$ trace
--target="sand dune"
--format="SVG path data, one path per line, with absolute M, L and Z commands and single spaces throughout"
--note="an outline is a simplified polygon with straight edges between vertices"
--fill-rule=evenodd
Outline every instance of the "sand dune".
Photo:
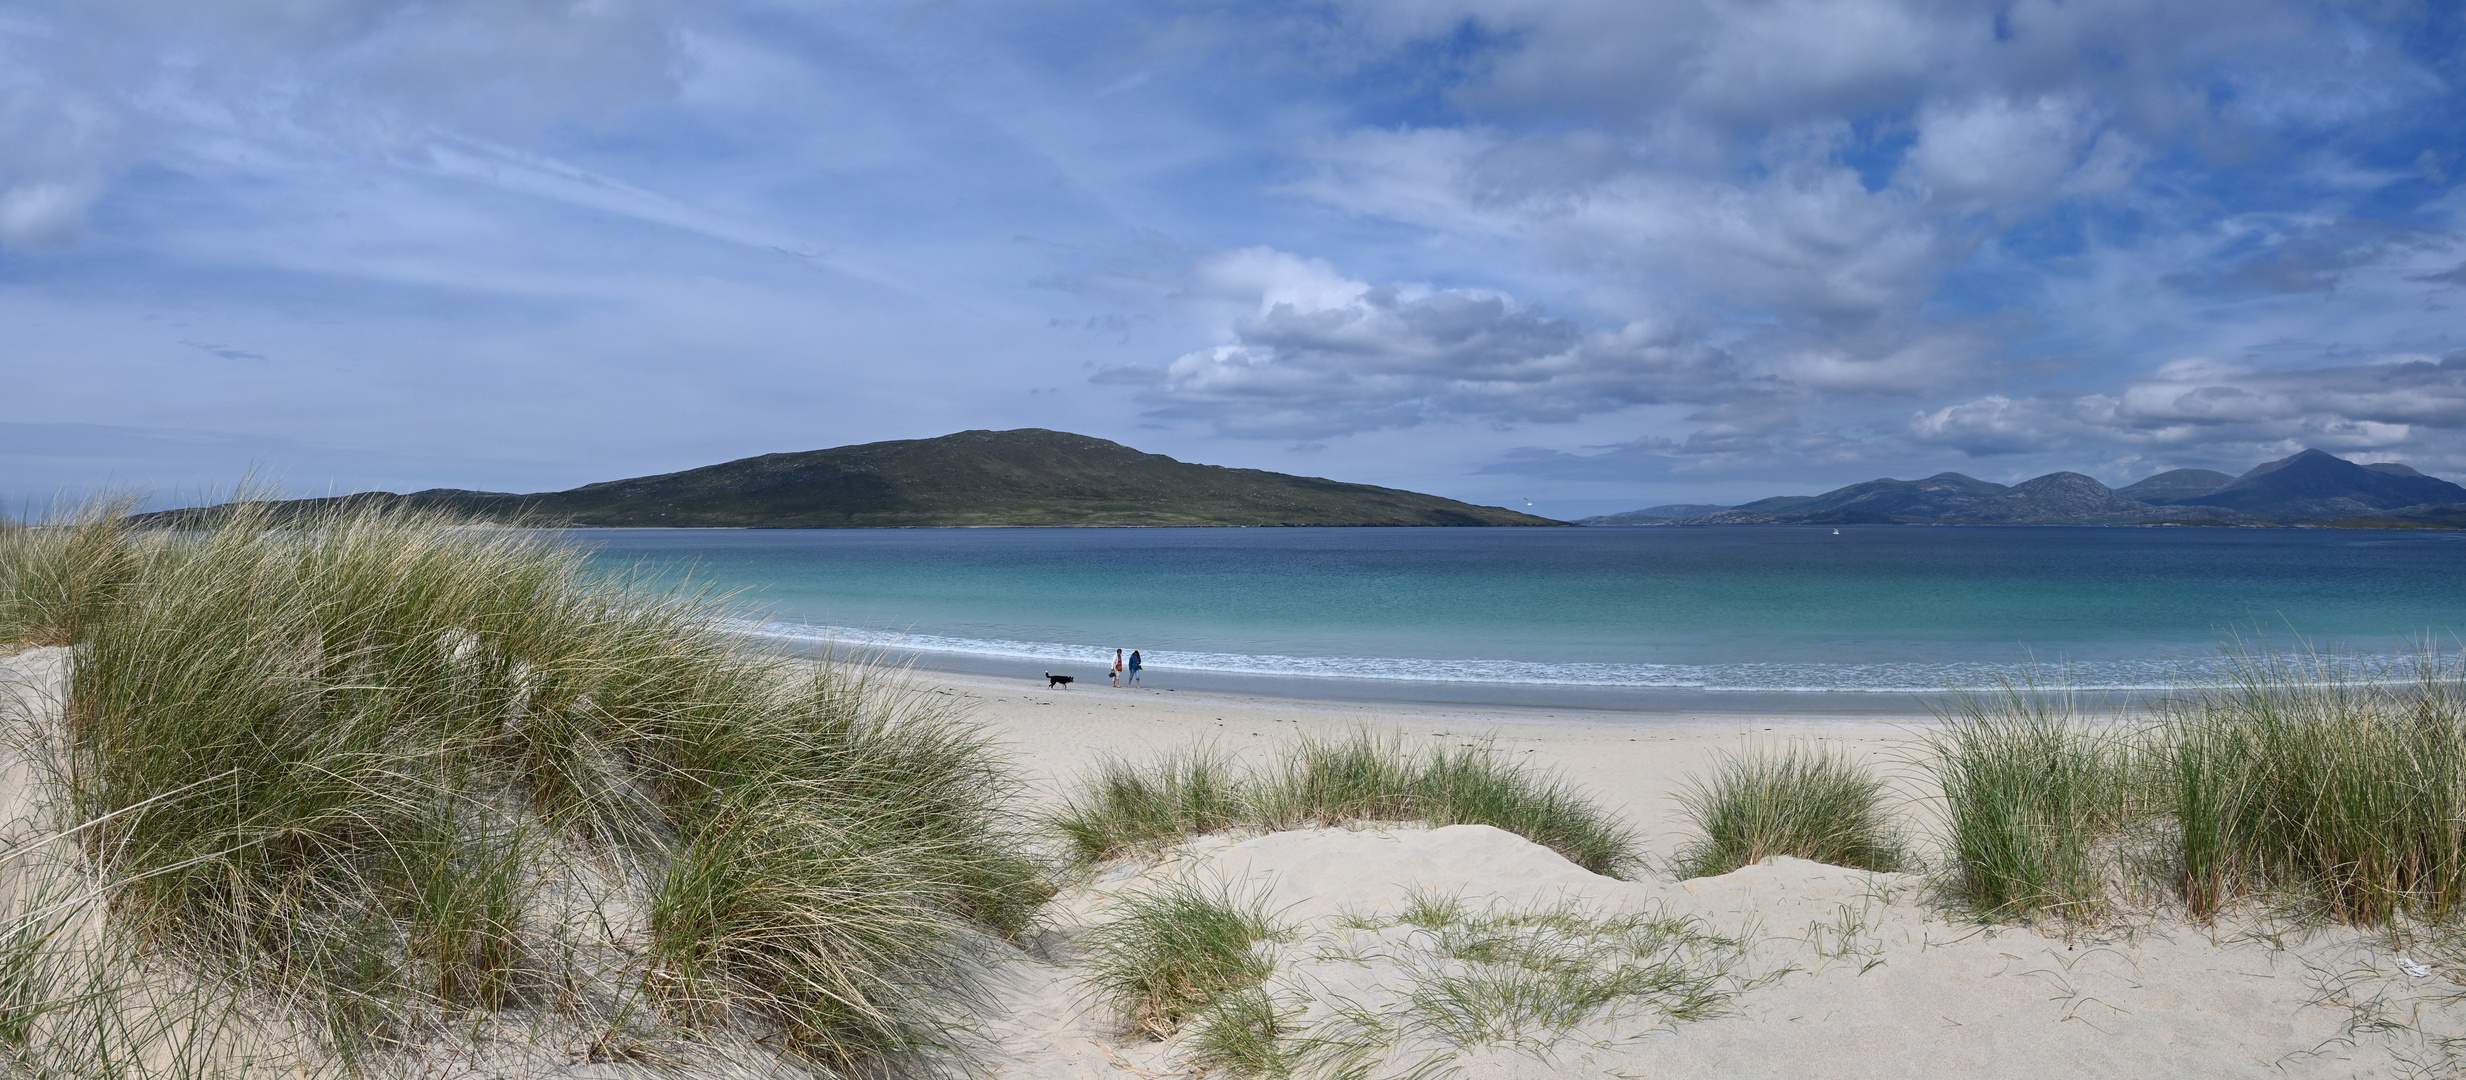
M 2385 937 L 2339 928 L 2298 932 L 2256 917 L 2202 928 L 2157 912 L 2067 934 L 1962 921 L 1933 904 L 1920 875 L 1874 874 L 1782 857 L 1717 878 L 1620 881 L 1591 874 L 1541 846 L 1484 825 L 1435 829 L 1323 830 L 1201 838 L 1151 859 L 1116 862 L 1054 901 L 1044 954 L 1006 964 L 989 1075 L 1040 1078 L 1177 1075 L 1188 1070 L 1185 1046 L 1133 1037 L 1073 979 L 1071 938 L 1126 892 L 1173 880 L 1211 881 L 1264 900 L 1296 933 L 1278 946 L 1270 993 L 1309 1023 L 1326 1024 L 1347 1006 L 1405 1017 L 1367 1059 L 1372 1073 L 1497 1077 L 2316 1076 L 2447 1075 L 2456 1068 L 2441 1038 L 2466 1033 L 2465 969 L 2409 975 Z M 1008 738 L 1049 797 L 1100 753 L 1138 754 L 1207 738 L 1236 752 L 1363 725 L 1495 745 L 1566 773 L 1627 813 L 1659 854 L 1676 847 L 1673 789 L 1724 749 L 1788 739 L 1832 739 L 1898 773 L 1915 797 L 1911 739 L 1929 720 L 1587 717 L 1568 714 L 1515 715 L 1108 690 L 1050 691 L 978 681 L 946 681 L 943 692 L 974 698 L 977 716 Z M 1628 916 L 1685 924 L 1691 933 L 1738 944 L 1701 946 L 1695 959 L 1725 999 L 1708 1019 L 1672 1020 L 1646 997 L 1559 1031 L 1542 1024 L 1487 1043 L 1460 1044 L 1412 1022 L 1410 998 L 1431 979 L 1482 973 L 1449 956 L 1439 933 L 1395 921 L 1414 897 L 1454 897 L 1473 915 L 1572 909 L 1598 921 Z
M 1194 876 L 1254 890 L 1301 933 L 1280 946 L 1271 991 L 1322 1024 L 1344 1005 L 1410 1016 L 1410 996 L 1434 972 L 1474 967 L 1445 957 L 1433 932 L 1391 921 L 1417 894 L 1459 897 L 1474 913 L 1574 910 L 1605 916 L 1627 913 L 1690 923 L 1699 933 L 1740 943 L 1704 959 L 1730 998 L 1711 1019 L 1669 1020 L 1648 1000 L 1563 1031 L 1538 1024 L 1496 1042 L 1468 1045 L 1410 1029 L 1376 1056 L 1375 1076 L 1427 1069 L 1468 1077 L 1619 1076 L 2327 1076 L 2412 1074 L 2408 1059 L 2439 1060 L 2438 1049 L 2417 1032 L 2364 1030 L 2391 1016 L 2424 1030 L 2456 1032 L 2465 1018 L 2446 973 L 2412 980 L 2369 935 L 2329 933 L 2276 945 L 2253 935 L 2154 924 L 2072 937 L 1951 922 L 1928 904 L 1917 876 L 1873 874 L 1782 857 L 1714 879 L 1620 882 L 1590 874 L 1543 848 L 1485 825 L 1429 830 L 1313 831 L 1195 841 L 1150 864 L 1123 865 L 1056 903 L 1057 923 L 1083 926 L 1104 917 L 1111 897 L 1157 880 Z M 1131 1037 L 1075 983 L 1068 964 L 1022 960 L 1003 983 L 992 1076 L 1051 1078 L 1180 1073 L 1181 1046 Z

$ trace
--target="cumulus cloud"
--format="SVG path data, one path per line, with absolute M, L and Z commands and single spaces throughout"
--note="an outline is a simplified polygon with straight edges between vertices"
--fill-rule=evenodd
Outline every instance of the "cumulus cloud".
M 1560 422 L 1649 402 L 1702 400 L 1738 391 L 1743 374 L 1728 356 L 1668 327 L 1639 322 L 1592 330 L 1492 291 L 1371 283 L 1345 277 L 1325 263 L 1267 249 L 1249 249 L 1206 260 L 1193 275 L 1198 299 L 1219 303 L 1239 297 L 1250 309 L 1229 320 L 1224 343 L 1182 355 L 1166 364 L 1110 366 L 1092 377 L 1095 382 L 1143 385 L 1142 400 L 1156 416 L 1205 420 L 1227 434 L 1257 437 L 1323 437 L 1455 418 L 1505 423 Z
M 2309 445 L 2342 451 L 2418 452 L 2446 457 L 2457 449 L 2455 436 L 2466 432 L 2466 349 L 2439 356 L 2395 356 L 2372 362 L 2270 370 L 2206 359 L 2179 360 L 2121 388 L 2119 393 L 2017 399 L 1996 394 L 1915 414 L 1905 432 L 1917 444 L 1953 449 L 1974 457 L 2067 451 L 2092 452 L 2129 448 L 2227 462 Z
M 1368 127 L 1316 145 L 1317 171 L 1292 189 L 1358 213 L 1516 241 L 1553 268 L 1604 276 L 1631 294 L 1692 296 L 1729 317 L 1817 329 L 1854 354 L 1849 337 L 1873 322 L 1939 322 L 1949 279 L 2007 230 L 2060 204 L 2136 199 L 2138 211 L 2198 224 L 2208 209 L 2184 203 L 2182 161 L 2159 188 L 2142 182 L 2154 146 L 2181 146 L 2231 162 L 2315 126 L 2444 94 L 2443 83 L 2408 55 L 2393 27 L 2300 4 L 2019 3 L 2001 11 L 1895 0 L 1816 3 L 1704 0 L 1652 5 L 1474 0 L 1408 5 L 1359 0 L 1366 26 L 1400 44 L 1482 25 L 1508 42 L 1454 92 L 1476 119 L 1449 126 Z M 2368 260 L 2375 238 L 2330 228 L 2257 233 L 2174 278 L 2278 290 L 2317 289 L 2343 268 Z M 1534 111 L 1563 121 L 1538 134 L 1516 122 Z M 2147 215 L 2117 230 L 2118 238 L 2149 227 Z
M 1478 38 L 1490 46 L 1448 90 L 1460 121 L 1367 125 L 1311 144 L 1308 173 L 1287 190 L 1358 215 L 1517 248 L 1547 270 L 1589 278 L 1588 313 L 1606 326 L 1670 309 L 1699 313 L 1699 341 L 1717 343 L 1733 380 L 1754 375 L 1777 390 L 1759 405 L 1807 426 L 1777 433 L 1699 417 L 1643 435 L 1620 452 L 1688 458 L 1952 452 L 1979 457 L 2081 452 L 2097 444 L 2253 448 L 2302 439 L 2351 448 L 2447 440 L 2454 401 L 2443 360 L 2289 365 L 2265 349 L 2393 356 L 2445 334 L 2427 288 L 2456 283 L 2466 212 L 2454 195 L 2404 206 L 2392 193 L 2447 173 L 2400 138 L 2408 168 L 2371 164 L 2355 123 L 2402 124 L 2455 109 L 2455 89 L 2425 62 L 2420 23 L 2401 10 L 2327 7 L 2290 0 L 2232 4 L 2029 0 L 1993 8 L 1909 0 L 1685 0 L 1649 5 L 1587 0 L 1351 0 L 1364 35 L 1393 47 Z M 2222 376 L 2154 368 L 2169 351 L 2253 357 Z M 2337 313 L 2295 307 L 2307 296 L 2338 296 Z M 2094 393 L 2045 386 L 2051 373 Z
M 1950 448 L 1974 458 L 2040 452 L 2076 446 L 2091 429 L 2080 415 L 2084 408 L 2094 411 L 2103 403 L 2101 399 L 2013 398 L 1997 394 L 1916 414 L 1908 425 L 1909 435 L 1919 444 Z
M 2084 149 L 2097 125 L 2080 101 L 2067 95 L 2047 95 L 2023 102 L 1995 95 L 1964 100 L 1932 101 L 1918 110 L 1916 141 L 1907 155 L 1905 180 L 1934 203 L 1958 212 L 1991 212 L 2011 216 L 2032 211 L 2058 192 L 2066 176 L 2082 163 Z
M 2243 370 L 2211 363 L 2171 364 L 2129 387 L 2116 405 L 2112 423 L 2118 428 L 2171 437 L 2204 427 L 2233 427 L 2266 432 L 2271 437 L 2297 437 L 2309 433 L 2339 432 L 2348 438 L 2366 437 L 2391 443 L 2403 442 L 2415 429 L 2466 430 L 2466 349 L 2439 357 L 2393 357 L 2379 362 L 2282 370 Z

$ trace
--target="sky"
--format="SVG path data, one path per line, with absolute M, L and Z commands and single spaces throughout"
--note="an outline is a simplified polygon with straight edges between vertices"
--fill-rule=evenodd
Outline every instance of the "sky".
M 1949 469 L 2004 483 L 2069 469 L 2118 485 L 2176 466 L 2235 471 L 2309 447 L 2466 478 L 2466 4 L 2170 0 L 1556 0 L 805 2 L 750 0 L 0 0 L 0 498 L 21 509 L 123 489 L 169 505 L 266 484 L 294 494 L 453 487 L 530 493 L 774 453 L 987 428 L 1054 427 L 1196 461 L 1381 483 L 1567 518 L 1671 502 L 1727 503 Z

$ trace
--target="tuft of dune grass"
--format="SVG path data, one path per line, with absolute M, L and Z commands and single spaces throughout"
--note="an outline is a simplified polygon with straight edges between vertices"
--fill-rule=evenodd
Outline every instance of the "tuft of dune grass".
M 1164 753 L 1141 765 L 1112 757 L 1098 763 L 1093 777 L 1052 823 L 1083 860 L 1093 863 L 1138 848 L 1166 845 L 1196 836 L 1240 827 L 1253 821 L 1256 782 L 1236 763 L 1214 748 Z
M 0 645 L 65 646 L 83 638 L 85 630 L 114 602 L 137 571 L 143 553 L 126 539 L 121 521 L 136 501 L 122 496 L 72 510 L 32 526 L 0 522 Z
M 2360 672 L 2335 657 L 2239 649 L 2228 652 L 2225 677 L 2167 701 L 2157 735 L 2163 764 L 2158 801 L 2176 821 L 2176 884 L 2191 914 L 2208 918 L 2239 896 L 2269 892 L 2338 921 L 2377 925 L 2403 914 L 2438 920 L 2455 913 L 2466 891 L 2466 709 L 2461 709 L 2459 665 L 2427 649 L 2397 670 Z
M 301 1005 L 345 1057 L 404 1039 L 416 1015 L 534 1007 L 561 992 L 536 947 L 540 851 L 553 846 L 642 870 L 648 933 L 640 992 L 680 1023 L 769 1026 L 777 1043 L 834 1070 L 899 1070 L 949 1052 L 976 990 L 962 953 L 971 936 L 1017 932 L 1050 890 L 1012 803 L 1016 783 L 975 732 L 859 665 L 807 666 L 749 648 L 713 597 L 652 591 L 537 533 L 476 528 L 428 515 L 350 509 L 279 522 L 242 506 L 201 531 L 131 533 L 106 514 L 0 536 L 0 635 L 72 645 L 63 781 L 89 864 L 114 881 L 110 917 L 146 947 Z
M 2080 716 L 2070 695 L 2030 682 L 2016 682 L 1987 693 L 1960 692 L 1938 711 L 1943 725 L 1929 737 L 1926 764 L 1939 785 L 1944 807 L 1945 888 L 1954 904 L 1994 919 L 2047 915 L 2077 919 L 2090 918 L 2107 908 L 2110 841 L 2124 822 L 2130 776 L 2117 734 Z
M 2230 643 L 2212 674 L 2153 702 L 2154 722 L 2132 725 L 2081 717 L 2066 692 L 2027 682 L 1952 698 L 1926 756 L 1945 800 L 1945 895 L 1955 904 L 1991 918 L 2095 918 L 2129 895 L 2173 897 L 2195 920 L 2211 920 L 2233 904 L 2253 900 L 2297 915 L 2361 925 L 2454 918 L 2466 892 L 2466 663 L 2428 647 L 2394 664 Z
M 1258 946 L 1290 936 L 1290 931 L 1276 923 L 1259 900 L 1239 901 L 1227 886 L 1175 881 L 1126 895 L 1118 899 L 1113 916 L 1081 937 L 1088 982 L 1137 1029 L 1155 1038 L 1167 1038 L 1219 1001 L 1255 989 L 1274 971 L 1273 960 Z M 1237 1060 L 1253 1060 L 1253 1050 L 1243 1048 L 1242 1025 L 1260 1020 L 1252 1010 L 1227 1017 L 1210 1043 L 1223 1043 L 1215 1051 Z
M 1286 1077 L 1297 1071 L 1299 1053 L 1294 1045 L 1301 1030 L 1297 1010 L 1279 1002 L 1260 984 L 1218 994 L 1193 1020 L 1188 1043 L 1190 1061 L 1203 1070 L 1244 1078 Z
M 1702 921 L 1657 910 L 1600 911 L 1569 903 L 1525 907 L 1473 906 L 1457 896 L 1415 892 L 1401 909 L 1384 917 L 1356 913 L 1341 925 L 1354 932 L 1416 928 L 1408 935 L 1381 935 L 1380 944 L 1344 959 L 1391 964 L 1374 986 L 1322 999 L 1314 977 L 1286 975 L 1219 994 L 1194 1017 L 1186 1043 L 1191 1063 L 1239 1077 L 1437 1075 L 1479 1048 L 1516 1047 L 1545 1052 L 1602 1021 L 1651 1017 L 1684 1022 L 1718 1015 L 1767 978 L 1746 975 L 1747 941 L 1710 933 Z M 1315 957 L 1322 962 L 1346 954 L 1322 946 Z
M 1709 778 L 1692 779 L 1678 794 L 1679 804 L 1697 834 L 1677 852 L 1671 870 L 1680 879 L 1723 874 L 1774 856 L 1791 856 L 1835 865 L 1881 872 L 1910 870 L 1913 859 L 1888 807 L 1884 780 L 1837 749 L 1794 744 L 1779 752 L 1759 751 L 1722 755 Z
M 1246 769 L 1210 748 L 1163 755 L 1144 765 L 1109 760 L 1051 822 L 1081 861 L 1092 862 L 1209 833 L 1239 828 L 1287 829 L 1361 822 L 1424 822 L 1436 826 L 1483 823 L 1512 832 L 1557 851 L 1586 870 L 1613 875 L 1627 871 L 1639 858 L 1634 834 L 1612 814 L 1556 775 L 1502 758 L 1487 745 L 1426 747 L 1407 743 L 1402 737 L 1358 730 L 1339 740 L 1305 739 L 1262 768 Z

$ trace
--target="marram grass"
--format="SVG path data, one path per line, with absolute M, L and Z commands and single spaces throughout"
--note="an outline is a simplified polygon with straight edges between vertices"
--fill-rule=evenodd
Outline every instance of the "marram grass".
M 1837 749 L 1796 743 L 1778 752 L 1757 749 L 1721 757 L 1710 776 L 1689 781 L 1677 798 L 1696 835 L 1679 850 L 1670 869 L 1680 879 L 1723 874 L 1774 856 L 1789 856 L 1870 871 L 1895 872 L 1913 868 L 1908 846 L 1892 816 L 1884 780 Z
M 1568 903 L 1522 907 L 1474 906 L 1455 896 L 1415 893 L 1402 909 L 1384 917 L 1354 914 L 1344 927 L 1375 932 L 1413 926 L 1415 933 L 1386 939 L 1356 962 L 1391 964 L 1372 987 L 1316 1000 L 1317 979 L 1282 977 L 1218 994 L 1191 1022 L 1189 1061 L 1237 1077 L 1444 1076 L 1469 1052 L 1488 1047 L 1546 1048 L 1606 1021 L 1690 1021 L 1715 1016 L 1771 976 L 1748 976 L 1746 940 L 1711 933 L 1698 919 L 1654 910 L 1602 911 Z M 1345 951 L 1321 949 L 1321 961 Z
M 1292 1075 L 1300 1064 L 1294 1041 L 1300 1030 L 1297 1010 L 1277 1001 L 1263 986 L 1254 985 L 1218 995 L 1195 1017 L 1187 1043 L 1189 1060 L 1203 1070 L 1243 1078 L 1276 1078 Z
M 2225 653 L 2222 675 L 2155 700 L 2150 722 L 2083 718 L 2065 694 L 2026 684 L 1954 699 L 1928 758 L 1945 800 L 1944 878 L 1950 900 L 1989 917 L 2095 918 L 2131 897 L 2171 897 L 2193 919 L 2211 919 L 2238 902 L 2357 925 L 2454 918 L 2466 898 L 2466 724 L 2460 659 L 2431 650 L 2377 669 L 2350 658 L 2236 646 Z
M 1359 731 L 1339 740 L 1305 739 L 1262 768 L 1248 770 L 1207 749 L 1163 756 L 1145 765 L 1110 761 L 1052 822 L 1082 861 L 1091 862 L 1212 832 L 1238 828 L 1285 829 L 1361 822 L 1424 822 L 1431 825 L 1484 824 L 1517 833 L 1596 873 L 1623 874 L 1639 861 L 1635 836 L 1611 813 L 1556 776 L 1504 758 L 1486 744 L 1464 747 L 1410 745 L 1400 737 Z
M 2341 921 L 2378 925 L 2402 914 L 2437 920 L 2454 914 L 2466 896 L 2466 720 L 2457 662 L 2427 650 L 2395 670 L 2358 673 L 2335 658 L 2247 650 L 2229 652 L 2226 678 L 2169 700 L 2160 726 L 2162 805 L 2178 823 L 2176 882 L 2191 913 L 2206 918 L 2242 895 L 2272 894 Z
M 58 646 L 72 644 L 113 603 L 138 569 L 143 553 L 127 542 L 118 522 L 135 503 L 125 498 L 104 501 L 32 526 L 0 521 L 0 645 Z
M 417 1014 L 536 1007 L 558 993 L 538 940 L 541 853 L 550 847 L 641 870 L 649 936 L 640 992 L 680 1023 L 764 1024 L 782 1045 L 829 1069 L 898 1069 L 946 1054 L 974 989 L 961 956 L 969 936 L 1017 931 L 1050 890 L 1010 809 L 1014 780 L 969 729 L 854 666 L 806 667 L 747 648 L 708 597 L 658 593 L 589 569 L 580 553 L 528 532 L 466 528 L 438 518 L 357 510 L 274 524 L 244 509 L 199 532 L 129 533 L 108 512 L 0 537 L 0 638 L 73 647 L 63 777 L 90 864 L 114 881 L 111 918 L 143 944 L 303 1006 L 341 1053 L 385 1045 Z
M 1945 891 L 1955 904 L 1992 918 L 2056 917 L 2092 918 L 2108 907 L 2111 840 L 2123 822 L 2129 796 L 2126 762 L 2116 731 L 2080 716 L 2070 695 L 2029 683 L 2014 683 L 1992 693 L 1959 693 L 1939 711 L 1943 726 L 1930 736 L 1926 764 L 1942 792 L 1944 828 L 1942 842 Z
M 1084 861 L 1099 861 L 1136 848 L 1165 845 L 1199 835 L 1231 829 L 1253 821 L 1256 784 L 1238 765 L 1214 749 L 1204 748 L 1163 754 L 1142 765 L 1112 758 L 1102 762 L 1069 807 L 1054 818 L 1054 826 Z
M 1118 898 L 1114 915 L 1081 937 L 1089 984 L 1114 1006 L 1132 1027 L 1156 1038 L 1168 1037 L 1220 1000 L 1255 988 L 1273 972 L 1273 959 L 1259 946 L 1290 936 L 1257 899 L 1237 899 L 1228 886 L 1175 881 Z M 1225 1028 L 1213 1038 L 1230 1043 L 1242 1025 L 1261 1022 L 1257 1015 L 1227 1016 Z M 1215 1051 L 1239 1058 L 1246 1053 L 1229 1047 Z

